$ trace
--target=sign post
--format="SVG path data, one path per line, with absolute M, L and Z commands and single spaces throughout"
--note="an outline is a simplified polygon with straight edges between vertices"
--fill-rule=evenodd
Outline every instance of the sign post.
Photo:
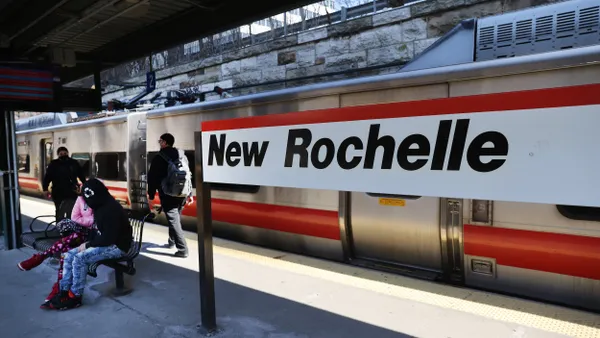
M 210 183 L 204 181 L 203 174 L 203 155 L 202 132 L 195 132 L 195 171 L 197 202 L 197 230 L 199 250 L 199 282 L 201 302 L 201 319 L 203 328 L 209 333 L 213 332 L 217 329 L 216 322 L 216 311 L 214 285 L 214 273 L 213 264 L 211 194 Z

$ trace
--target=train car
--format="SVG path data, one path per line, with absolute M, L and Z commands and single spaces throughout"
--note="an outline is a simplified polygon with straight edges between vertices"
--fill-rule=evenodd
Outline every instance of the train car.
M 450 196 L 420 196 L 323 190 L 223 184 L 213 184 L 212 201 L 215 236 L 307 255 L 383 269 L 413 276 L 502 292 L 598 311 L 600 305 L 600 208 L 486 200 L 457 199 Z M 71 129 L 95 135 L 85 144 L 94 173 L 101 178 L 108 174 L 102 171 L 102 153 L 110 151 L 117 166 L 129 160 L 127 175 L 109 180 L 114 194 L 131 208 L 160 207 L 160 200 L 146 201 L 143 189 L 147 166 L 158 150 L 158 137 L 166 131 L 175 135 L 177 147 L 186 151 L 190 163 L 194 165 L 194 132 L 199 130 L 202 121 L 358 106 L 368 115 L 369 108 L 380 104 L 520 91 L 523 97 L 536 94 L 535 89 L 600 85 L 600 6 L 596 1 L 574 0 L 476 20 L 466 20 L 411 62 L 400 73 L 332 82 L 133 114 L 127 116 L 18 133 L 20 163 L 24 163 L 20 181 L 22 192 L 39 192 L 40 170 L 53 154 L 46 142 L 51 139 L 56 144 L 83 145 L 84 141 L 69 134 Z M 195 228 L 196 205 L 184 207 L 184 226 L 190 230 Z M 102 148 L 107 136 L 115 144 L 113 148 Z M 34 170 L 30 172 L 30 158 L 38 157 Z
M 71 157 L 77 160 L 84 170 L 86 177 L 92 176 L 101 178 L 107 186 L 112 194 L 124 207 L 133 209 L 148 208 L 148 198 L 145 192 L 146 142 L 146 113 L 132 113 L 101 119 L 23 131 L 17 133 L 17 152 L 19 167 L 19 178 L 20 190 L 23 194 L 45 198 L 46 194 L 42 190 L 42 183 L 46 168 L 52 159 L 57 157 L 56 151 L 63 146 L 68 148 Z

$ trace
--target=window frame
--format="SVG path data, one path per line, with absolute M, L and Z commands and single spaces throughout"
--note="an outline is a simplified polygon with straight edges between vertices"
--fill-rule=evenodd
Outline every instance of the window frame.
M 573 220 L 584 221 L 589 221 L 600 222 L 600 208 L 594 207 L 577 206 L 569 205 L 555 205 L 559 213 L 566 218 Z
M 83 169 L 85 169 L 84 163 L 83 165 L 81 161 L 82 160 L 76 159 L 76 156 L 80 155 L 84 155 L 88 157 L 88 170 L 86 171 L 84 170 L 84 174 L 86 179 L 87 179 L 92 176 L 93 171 L 93 167 L 92 165 L 93 161 L 92 154 L 88 152 L 77 152 L 71 154 L 71 158 L 77 161 L 82 168 Z
M 18 154 L 17 157 L 17 172 L 20 173 L 31 173 L 31 158 L 29 154 Z M 19 160 L 24 157 L 25 159 L 25 166 L 26 170 L 21 171 L 21 161 Z
M 92 172 L 93 176 L 103 180 L 118 182 L 127 182 L 127 169 L 126 165 L 127 161 L 127 152 L 99 152 L 93 154 L 93 165 Z M 104 156 L 106 155 L 117 155 L 118 159 L 117 178 L 109 178 L 98 175 L 98 156 Z

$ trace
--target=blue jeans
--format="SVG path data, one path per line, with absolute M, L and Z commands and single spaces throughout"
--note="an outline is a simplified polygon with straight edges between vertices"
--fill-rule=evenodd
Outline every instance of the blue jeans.
M 78 252 L 78 248 L 71 249 L 65 253 L 64 262 L 63 278 L 60 282 L 60 287 L 61 291 L 67 291 L 70 289 L 75 295 L 80 296 L 83 294 L 86 280 L 88 266 L 99 261 L 109 259 L 116 259 L 122 257 L 125 253 L 119 249 L 116 245 L 105 247 L 94 247 L 87 249 L 82 252 Z

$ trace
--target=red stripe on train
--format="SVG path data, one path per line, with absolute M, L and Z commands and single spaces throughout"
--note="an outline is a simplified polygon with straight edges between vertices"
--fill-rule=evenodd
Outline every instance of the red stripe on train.
M 340 234 L 337 211 L 333 211 L 293 207 L 269 204 L 236 201 L 212 198 L 212 216 L 214 221 L 222 222 L 303 235 L 335 240 L 340 240 Z M 194 201 L 191 206 L 186 206 L 183 211 L 183 215 L 191 217 L 196 217 L 196 202 Z M 160 203 L 157 197 L 151 203 L 152 205 Z
M 465 254 L 484 257 L 495 258 L 498 265 L 502 265 L 586 278 L 600 280 L 600 238 L 572 235 L 520 230 L 464 224 L 464 250 Z
M 508 111 L 512 110 L 600 104 L 600 84 L 587 85 L 498 93 L 435 99 L 403 102 L 306 111 L 283 114 L 277 114 L 201 122 L 202 131 L 217 131 L 222 130 L 297 125 L 319 123 L 326 123 L 409 117 L 497 111 Z
M 27 189 L 32 189 L 36 190 L 39 189 L 39 183 L 37 179 L 36 178 L 24 177 L 19 177 L 18 180 L 20 186 Z

